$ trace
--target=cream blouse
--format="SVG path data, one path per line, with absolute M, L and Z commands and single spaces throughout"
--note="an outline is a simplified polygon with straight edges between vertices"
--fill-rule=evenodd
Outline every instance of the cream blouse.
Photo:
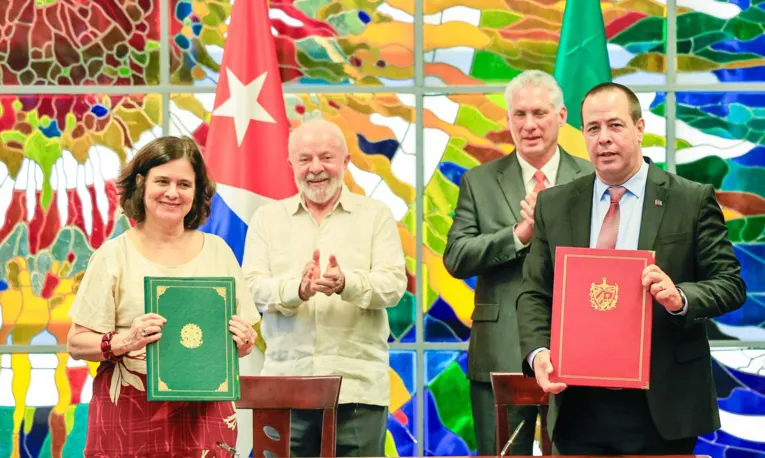
M 170 266 L 155 263 L 143 256 L 127 235 L 124 233 L 105 242 L 92 256 L 69 313 L 74 323 L 101 333 L 113 331 L 119 334 L 129 331 L 134 319 L 145 314 L 144 297 L 144 276 L 204 277 L 227 276 L 235 278 L 238 315 L 254 325 L 261 320 L 239 265 L 232 251 L 223 239 L 215 235 L 204 233 L 203 247 L 193 259 L 183 264 Z M 122 386 L 132 386 L 141 391 L 145 391 L 142 381 L 135 373 L 146 374 L 145 348 L 129 353 L 132 358 L 121 358 L 115 369 L 110 383 L 110 397 L 113 403 L 117 402 Z

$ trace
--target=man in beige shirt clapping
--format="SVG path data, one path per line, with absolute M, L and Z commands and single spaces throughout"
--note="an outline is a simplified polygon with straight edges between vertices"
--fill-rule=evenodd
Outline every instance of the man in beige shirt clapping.
M 406 288 L 405 261 L 396 223 L 389 208 L 382 202 L 350 192 L 343 184 L 343 176 L 350 158 L 342 131 L 333 123 L 315 118 L 292 131 L 289 143 L 289 162 L 294 171 L 300 194 L 259 208 L 250 222 L 243 261 L 243 270 L 255 302 L 263 317 L 261 332 L 267 347 L 262 375 L 281 376 L 311 376 L 337 374 L 343 376 L 337 422 L 337 456 L 383 456 L 389 401 L 388 320 L 386 308 L 397 305 Z M 321 411 L 292 411 L 291 456 L 320 456 Z

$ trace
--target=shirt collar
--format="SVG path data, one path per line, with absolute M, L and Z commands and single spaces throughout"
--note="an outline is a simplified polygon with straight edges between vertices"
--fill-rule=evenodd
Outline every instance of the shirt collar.
M 639 198 L 643 195 L 647 181 L 649 164 L 644 161 L 637 173 L 620 186 L 622 186 L 626 188 L 628 192 Z M 606 184 L 596 175 L 595 189 L 600 201 L 611 185 Z
M 356 207 L 356 201 L 352 193 L 343 182 L 340 197 L 331 212 L 333 212 L 339 207 L 348 212 L 352 212 Z M 301 209 L 304 211 L 308 211 L 302 193 L 299 193 L 289 198 L 288 203 L 288 208 L 292 210 L 292 215 L 297 214 Z
M 560 148 L 556 145 L 556 151 L 549 161 L 539 169 L 544 173 L 546 180 L 550 182 L 551 185 L 555 186 L 556 179 L 561 157 Z M 533 180 L 534 180 L 534 175 L 537 169 L 528 162 L 516 151 L 518 161 L 521 168 L 523 183 L 526 184 Z

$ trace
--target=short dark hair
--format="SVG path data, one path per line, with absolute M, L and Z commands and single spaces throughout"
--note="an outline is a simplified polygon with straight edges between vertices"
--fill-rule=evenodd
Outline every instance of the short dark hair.
M 146 217 L 144 200 L 145 186 L 145 181 L 151 169 L 177 159 L 186 158 L 190 162 L 195 174 L 195 195 L 191 210 L 184 218 L 184 227 L 188 229 L 196 229 L 204 223 L 211 213 L 211 202 L 216 190 L 216 185 L 209 177 L 203 157 L 194 140 L 188 137 L 165 136 L 153 140 L 138 151 L 128 164 L 124 166 L 118 179 L 117 186 L 120 197 L 120 204 L 125 214 L 137 223 L 143 222 Z M 142 175 L 143 179 L 139 184 L 137 176 Z
M 642 117 L 642 109 L 639 100 L 634 92 L 630 89 L 622 84 L 611 82 L 605 82 L 597 85 L 590 89 L 584 96 L 580 105 L 580 121 L 584 129 L 583 110 L 584 103 L 589 96 L 608 91 L 618 91 L 623 93 L 628 99 L 629 111 L 633 123 L 637 123 Z

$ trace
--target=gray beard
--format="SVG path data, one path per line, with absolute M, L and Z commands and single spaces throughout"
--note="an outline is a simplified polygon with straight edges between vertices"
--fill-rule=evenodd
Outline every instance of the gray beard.
M 318 204 L 323 204 L 332 199 L 336 193 L 341 187 L 343 182 L 343 177 L 342 174 L 337 177 L 333 177 L 329 179 L 326 187 L 322 189 L 314 189 L 310 187 L 307 180 L 300 180 L 296 179 L 297 186 L 303 196 L 311 202 Z

